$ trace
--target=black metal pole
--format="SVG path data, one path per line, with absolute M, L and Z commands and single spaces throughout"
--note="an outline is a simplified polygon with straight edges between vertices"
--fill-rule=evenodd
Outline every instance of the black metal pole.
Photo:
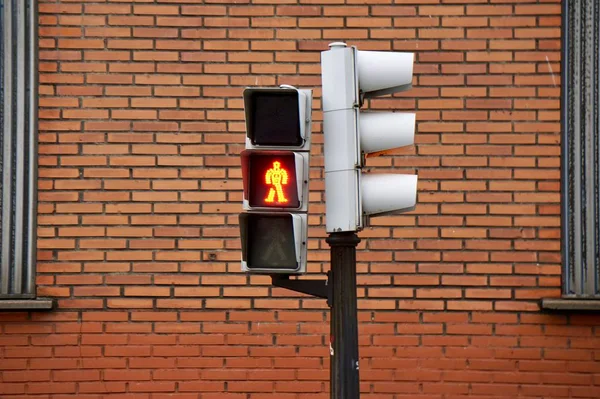
M 331 246 L 331 277 L 330 282 L 332 291 L 331 304 L 331 315 L 330 328 L 331 334 L 330 381 L 331 399 L 360 399 L 359 377 L 357 303 L 356 268 L 356 247 L 360 240 L 354 232 L 341 232 L 330 234 L 326 241 Z

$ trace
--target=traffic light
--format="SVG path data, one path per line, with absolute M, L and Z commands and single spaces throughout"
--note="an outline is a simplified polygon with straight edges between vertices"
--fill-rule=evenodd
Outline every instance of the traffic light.
M 385 151 L 414 144 L 415 113 L 369 112 L 361 113 L 360 109 L 365 99 L 407 90 L 412 87 L 413 63 L 413 53 L 360 51 L 355 47 L 348 47 L 343 43 L 332 43 L 329 50 L 321 52 L 322 84 L 322 95 L 325 167 L 326 217 L 326 232 L 359 231 L 366 225 L 366 217 L 404 212 L 413 209 L 416 203 L 417 175 L 361 173 L 366 154 Z
M 290 86 L 281 86 L 277 88 L 246 88 L 243 93 L 246 128 L 246 148 L 241 154 L 243 185 L 243 212 L 239 216 L 242 257 L 242 270 L 247 272 L 271 274 L 298 274 L 306 272 L 308 224 L 307 216 L 308 208 L 309 157 L 310 153 L 312 91 L 300 90 Z

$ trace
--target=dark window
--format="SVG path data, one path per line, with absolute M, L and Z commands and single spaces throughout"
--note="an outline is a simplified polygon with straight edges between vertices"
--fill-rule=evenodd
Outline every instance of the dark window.
M 35 297 L 35 258 L 36 246 L 35 235 L 36 203 L 37 133 L 37 25 L 36 2 L 32 0 L 3 0 L 0 7 L 0 125 L 2 132 L 0 139 L 0 299 L 22 299 Z
M 562 233 L 563 278 L 563 295 L 567 297 L 600 297 L 599 281 L 600 261 L 599 243 L 600 231 L 600 200 L 599 195 L 600 179 L 599 154 L 600 104 L 600 2 L 593 0 L 567 0 L 563 4 L 562 87 Z

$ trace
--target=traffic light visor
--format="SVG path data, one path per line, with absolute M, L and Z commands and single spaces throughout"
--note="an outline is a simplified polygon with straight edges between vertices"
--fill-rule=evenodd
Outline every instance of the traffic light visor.
M 250 207 L 271 208 L 288 208 L 292 209 L 299 208 L 300 204 L 296 168 L 296 158 L 294 152 L 282 151 L 249 151 L 242 154 L 244 172 L 248 176 L 245 189 L 245 196 Z
M 246 114 L 247 134 L 253 145 L 262 146 L 301 146 L 303 142 L 301 129 L 299 95 L 297 90 L 289 89 L 248 89 L 243 92 Z
M 242 240 L 242 256 L 248 269 L 256 269 L 267 272 L 270 270 L 279 272 L 286 270 L 293 272 L 299 270 L 298 259 L 296 252 L 295 234 L 293 218 L 292 214 L 275 214 L 243 213 L 239 215 Z

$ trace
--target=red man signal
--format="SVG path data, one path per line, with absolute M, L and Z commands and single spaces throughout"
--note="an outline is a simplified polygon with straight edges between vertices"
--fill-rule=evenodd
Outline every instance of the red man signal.
M 266 172 L 265 178 L 266 184 L 272 186 L 269 190 L 268 195 L 264 202 L 271 203 L 275 202 L 274 198 L 277 196 L 277 203 L 287 203 L 288 201 L 284 194 L 282 185 L 288 185 L 288 175 L 285 169 L 280 168 L 280 162 L 274 160 L 273 167 Z

